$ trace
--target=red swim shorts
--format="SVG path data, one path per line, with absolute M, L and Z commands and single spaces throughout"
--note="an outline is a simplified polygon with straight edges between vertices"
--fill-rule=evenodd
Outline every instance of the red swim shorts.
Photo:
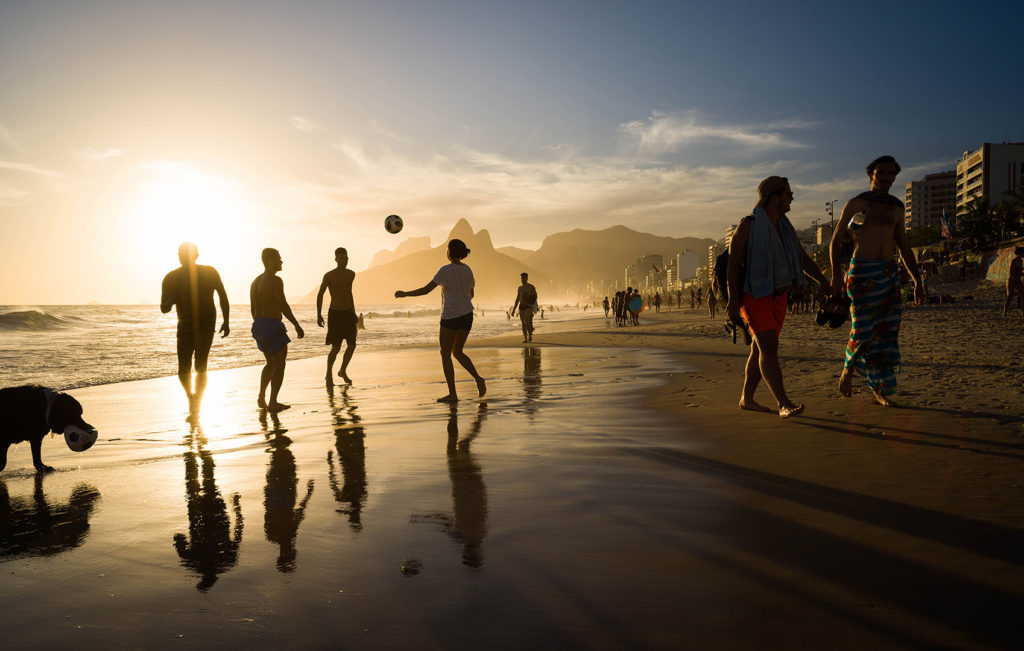
M 741 315 L 748 323 L 752 332 L 757 333 L 774 330 L 780 335 L 787 310 L 787 295 L 783 293 L 776 295 L 772 294 L 756 299 L 749 293 L 743 293 L 740 310 Z

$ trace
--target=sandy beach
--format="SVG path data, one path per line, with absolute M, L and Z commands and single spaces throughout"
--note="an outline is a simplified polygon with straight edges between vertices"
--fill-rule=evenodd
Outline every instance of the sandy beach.
M 294 407 L 272 418 L 254 408 L 258 367 L 213 372 L 198 427 L 185 422 L 184 397 L 174 377 L 74 390 L 102 438 L 92 450 L 76 455 L 55 437 L 44 442 L 44 460 L 59 471 L 38 477 L 25 444 L 12 448 L 0 481 L 0 564 L 6 648 L 102 647 L 477 648 L 1019 648 L 1024 642 L 1024 503 L 1020 317 L 1000 319 L 1001 289 L 978 283 L 956 284 L 947 293 L 975 300 L 905 309 L 899 410 L 875 406 L 859 380 L 851 400 L 836 391 L 846 330 L 815 326 L 812 315 L 791 315 L 782 336 L 781 355 L 788 391 L 808 409 L 792 421 L 736 409 L 747 348 L 724 334 L 724 317 L 678 310 L 641 316 L 641 327 L 617 328 L 601 317 L 551 326 L 539 320 L 535 345 L 523 346 L 516 337 L 470 340 L 468 351 L 489 383 L 485 400 L 472 397 L 472 382 L 457 368 L 462 400 L 455 409 L 433 402 L 444 391 L 436 350 L 418 347 L 357 354 L 349 371 L 357 385 L 324 389 L 322 358 L 290 363 L 281 398 Z

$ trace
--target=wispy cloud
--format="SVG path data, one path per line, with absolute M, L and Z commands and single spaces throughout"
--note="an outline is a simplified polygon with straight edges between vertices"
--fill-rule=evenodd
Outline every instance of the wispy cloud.
M 108 147 L 104 149 L 88 148 L 79 150 L 74 153 L 75 158 L 85 161 L 99 161 L 122 156 L 125 152 L 119 148 Z
M 303 133 L 312 134 L 321 130 L 320 126 L 315 122 L 302 116 L 294 115 L 287 118 L 289 126 Z
M 779 149 L 802 149 L 808 146 L 786 136 L 784 132 L 809 128 L 813 123 L 797 120 L 770 123 L 762 125 L 739 125 L 715 124 L 701 120 L 696 110 L 683 113 L 656 113 L 645 119 L 623 123 L 620 128 L 628 136 L 635 139 L 639 152 L 646 154 L 659 154 L 677 151 L 689 145 L 703 141 L 714 141 L 730 143 L 759 151 Z
M 63 173 L 53 170 L 42 168 L 32 164 L 6 160 L 0 160 L 0 170 L 8 170 L 38 176 L 50 178 L 60 178 L 65 177 Z
M 6 147 L 14 150 L 18 152 L 24 152 L 23 148 L 15 136 L 14 132 L 9 128 L 2 124 L 0 124 L 0 144 Z

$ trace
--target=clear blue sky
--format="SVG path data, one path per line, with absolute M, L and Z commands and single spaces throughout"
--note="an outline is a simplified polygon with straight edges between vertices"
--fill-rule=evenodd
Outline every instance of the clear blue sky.
M 331 264 L 333 246 L 348 245 L 355 269 L 405 236 L 429 235 L 437 245 L 460 216 L 489 231 L 496 245 L 535 247 L 551 232 L 623 224 L 656 234 L 718 237 L 753 204 L 757 180 L 772 173 L 790 176 L 797 197 L 791 215 L 798 227 L 823 216 L 824 201 L 848 198 L 865 187 L 864 165 L 878 154 L 891 153 L 904 165 L 898 184 L 953 166 L 962 151 L 986 141 L 1024 140 L 1024 2 L 779 3 L 591 2 L 82 2 L 0 2 L 0 255 L 0 303 L 155 301 L 161 275 L 176 264 L 174 250 L 182 238 L 198 241 L 202 261 L 219 267 L 236 297 L 259 270 L 258 249 L 270 245 L 283 250 L 286 281 L 303 294 Z M 396 239 L 380 227 L 389 212 L 405 216 L 406 231 Z

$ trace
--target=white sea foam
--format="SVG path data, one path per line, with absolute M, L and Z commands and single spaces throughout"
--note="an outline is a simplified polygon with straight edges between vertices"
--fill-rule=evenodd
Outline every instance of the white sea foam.
M 177 371 L 175 336 L 177 322 L 174 313 L 161 314 L 157 306 L 6 306 L 0 307 L 0 387 L 33 383 L 63 389 L 174 375 Z M 437 340 L 439 311 L 434 304 L 358 306 L 367 327 L 359 332 L 358 345 L 363 351 L 412 344 L 430 344 Z M 209 362 L 210 370 L 261 364 L 264 360 L 250 335 L 251 320 L 247 305 L 232 306 L 230 336 L 225 339 L 216 334 Z M 329 349 L 324 345 L 325 330 L 316 326 L 314 305 L 297 305 L 292 307 L 307 336 L 298 341 L 289 323 L 289 358 L 296 359 L 326 355 Z M 504 309 L 484 307 L 482 315 L 479 308 L 473 326 L 473 338 L 519 332 L 519 319 L 507 320 Z M 579 318 L 583 312 L 567 308 L 547 315 L 549 320 L 555 322 Z

